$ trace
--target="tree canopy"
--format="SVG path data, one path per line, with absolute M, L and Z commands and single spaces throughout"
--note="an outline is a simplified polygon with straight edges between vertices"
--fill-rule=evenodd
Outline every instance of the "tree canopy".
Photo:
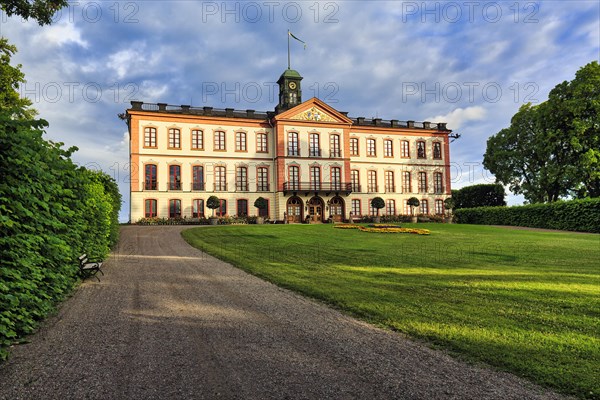
M 446 200 L 452 200 L 452 205 L 454 209 L 493 206 L 506 206 L 504 187 L 499 184 L 479 184 L 477 185 L 467 186 L 457 190 L 452 190 L 452 197 Z
M 0 7 L 9 17 L 15 15 L 20 16 L 25 19 L 33 18 L 41 25 L 51 24 L 54 13 L 68 5 L 68 0 L 0 0 Z
M 547 101 L 535 106 L 529 103 L 522 106 L 512 119 L 509 127 L 502 130 L 488 139 L 486 152 L 484 156 L 484 167 L 496 176 L 496 181 L 505 185 L 515 194 L 523 194 L 526 200 L 531 203 L 555 201 L 562 197 L 600 197 L 600 65 L 595 60 L 577 71 L 574 81 L 559 83 L 550 93 Z

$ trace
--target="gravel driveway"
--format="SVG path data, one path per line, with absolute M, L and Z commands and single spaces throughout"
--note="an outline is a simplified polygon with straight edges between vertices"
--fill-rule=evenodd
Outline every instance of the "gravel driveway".
M 128 226 L 122 228 L 119 249 L 105 262 L 103 281 L 88 280 L 31 339 L 29 344 L 14 347 L 9 361 L 0 366 L 0 399 L 173 399 L 177 398 L 278 399 L 556 399 L 561 397 L 508 374 L 459 362 L 443 353 L 413 342 L 395 333 L 381 330 L 355 320 L 325 306 L 258 279 L 187 245 L 180 235 L 181 227 L 162 227 Z

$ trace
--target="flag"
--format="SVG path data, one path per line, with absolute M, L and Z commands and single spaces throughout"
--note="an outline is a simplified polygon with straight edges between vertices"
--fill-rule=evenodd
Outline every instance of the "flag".
M 303 43 L 304 47 L 305 50 L 307 46 L 307 44 L 306 43 L 294 35 L 288 30 L 288 32 L 289 36 L 290 36 L 296 40 L 302 43 Z

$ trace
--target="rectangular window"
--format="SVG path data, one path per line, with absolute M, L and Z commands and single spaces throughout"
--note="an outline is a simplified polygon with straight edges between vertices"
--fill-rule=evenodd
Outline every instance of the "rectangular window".
M 350 155 L 353 156 L 358 156 L 359 154 L 359 142 L 358 138 L 351 138 L 350 141 Z
M 340 136 L 336 134 L 332 134 L 334 135 L 330 135 L 330 157 L 336 158 L 341 157 L 340 144 Z
M 423 141 L 418 141 L 417 144 L 417 158 L 425 159 L 426 157 L 426 153 L 425 142 Z
M 367 139 L 367 156 L 376 156 L 376 143 L 375 139 Z
M 204 171 L 203 166 L 193 166 L 192 169 L 192 190 L 197 191 L 203 191 L 205 190 L 204 175 Z
M 181 167 L 178 165 L 173 165 L 169 166 L 169 190 L 181 190 Z
M 367 185 L 368 183 L 368 187 L 367 189 L 369 193 L 375 193 L 378 191 L 377 184 L 377 172 L 371 170 L 367 172 L 368 176 L 368 180 Z
M 443 215 L 444 213 L 444 209 L 443 200 L 438 200 L 440 199 L 436 200 L 435 201 L 435 213 L 438 215 Z
M 424 200 L 426 199 L 420 201 L 420 213 L 424 215 L 428 215 L 429 214 L 428 207 L 428 200 Z
M 245 152 L 247 149 L 246 133 L 244 132 L 236 132 L 236 151 L 241 152 Z
M 156 217 L 157 215 L 157 200 L 153 199 L 146 199 L 145 202 L 145 217 L 148 218 Z
M 268 152 L 267 134 L 263 133 L 258 133 L 257 136 L 257 152 L 261 152 L 264 153 Z
M 245 199 L 238 199 L 237 202 L 237 216 L 240 217 L 244 217 L 248 216 L 248 201 Z
M 443 174 L 441 173 L 436 173 L 438 172 L 434 173 L 434 190 L 436 194 L 440 194 L 443 193 L 444 188 L 443 187 Z
M 309 156 L 312 157 L 320 157 L 321 155 L 319 138 L 319 134 L 313 133 L 311 133 L 309 137 Z
M 351 203 L 352 211 L 353 216 L 358 216 L 362 215 L 361 212 L 361 201 L 358 199 L 353 199 Z
M 387 193 L 391 193 L 395 192 L 394 172 L 392 171 L 385 171 L 385 192 Z
M 393 144 L 392 140 L 384 140 L 384 157 L 393 157 Z
M 238 167 L 236 170 L 236 191 L 248 191 L 247 167 Z
M 259 214 L 257 214 L 261 217 L 268 218 L 269 216 L 269 200 L 267 199 L 265 199 L 267 203 L 267 206 L 263 209 L 259 209 Z
M 391 199 L 388 199 L 386 202 L 386 214 L 389 215 L 396 215 L 396 213 L 395 200 Z
M 264 191 L 269 191 L 269 185 L 268 168 L 264 167 L 260 167 L 258 168 L 257 169 L 257 191 L 266 192 Z
M 216 166 L 214 169 L 214 177 L 215 183 L 214 182 L 215 189 L 213 190 L 218 191 L 226 191 L 227 189 L 226 176 L 226 167 L 222 166 Z
M 193 200 L 192 201 L 192 217 L 195 218 L 204 218 L 204 200 L 202 199 L 195 199 Z
M 360 192 L 360 186 L 359 171 L 357 170 L 351 170 L 351 177 L 352 191 L 355 192 Z
M 145 190 L 157 190 L 157 166 L 154 164 L 147 164 L 145 167 Z
M 341 169 L 338 167 L 332 167 L 331 170 L 331 189 L 337 191 L 341 190 Z
M 288 156 L 298 156 L 300 155 L 299 151 L 298 134 L 297 132 L 289 132 L 288 135 Z
M 223 199 L 219 199 L 220 205 L 218 209 L 217 210 L 217 216 L 219 217 L 223 217 L 227 215 L 227 201 Z
M 418 174 L 419 180 L 418 184 L 419 186 L 419 192 L 422 193 L 427 193 L 427 173 L 425 172 L 419 172 L 419 176 Z
M 181 148 L 180 137 L 180 130 L 176 128 L 171 128 L 168 130 L 169 140 L 169 149 L 179 149 Z
M 156 128 L 148 127 L 144 129 L 144 147 L 152 148 L 156 148 L 157 146 L 157 133 Z
M 433 158 L 436 159 L 442 159 L 441 144 L 440 142 L 434 142 L 433 145 Z
M 402 148 L 401 158 L 410 158 L 410 148 L 409 141 L 403 141 L 401 142 Z
M 299 167 L 295 166 L 290 166 L 288 170 L 289 178 L 288 190 L 299 190 Z
M 192 150 L 204 150 L 203 131 L 199 130 L 192 130 L 191 135 L 191 139 L 192 141 L 191 146 Z
M 169 218 L 181 218 L 181 200 L 177 199 L 173 199 L 169 200 Z
M 215 131 L 214 134 L 214 150 L 221 151 L 225 151 L 226 149 L 225 136 L 225 132 L 223 131 Z
M 315 166 L 316 167 L 311 167 L 310 172 L 312 173 L 310 174 L 311 180 L 311 190 L 320 190 L 321 188 L 321 170 L 320 168 Z
M 402 187 L 403 193 L 411 193 L 412 189 L 411 180 L 411 173 L 408 171 L 404 171 L 403 174 L 403 178 Z

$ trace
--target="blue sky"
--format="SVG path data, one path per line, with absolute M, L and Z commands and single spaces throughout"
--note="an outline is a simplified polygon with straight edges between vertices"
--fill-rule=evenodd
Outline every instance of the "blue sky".
M 453 188 L 494 180 L 481 166 L 487 138 L 506 126 L 521 104 L 546 100 L 549 91 L 559 82 L 573 79 L 577 69 L 600 57 L 600 4 L 596 1 L 447 1 L 369 1 L 232 2 L 160 1 L 78 1 L 56 14 L 54 25 L 41 27 L 34 23 L 0 14 L 0 33 L 20 49 L 13 61 L 23 64 L 27 82 L 20 91 L 50 124 L 46 138 L 80 148 L 73 158 L 77 163 L 104 170 L 116 178 L 125 199 L 121 218 L 126 221 L 128 206 L 128 150 L 125 124 L 116 117 L 134 100 L 267 111 L 274 109 L 277 91 L 274 83 L 287 66 L 287 29 L 309 44 L 305 50 L 299 42 L 292 42 L 292 68 L 303 74 L 303 100 L 316 96 L 338 109 L 356 117 L 442 122 L 463 136 L 451 145 Z M 522 197 L 509 195 L 509 204 L 520 204 Z

